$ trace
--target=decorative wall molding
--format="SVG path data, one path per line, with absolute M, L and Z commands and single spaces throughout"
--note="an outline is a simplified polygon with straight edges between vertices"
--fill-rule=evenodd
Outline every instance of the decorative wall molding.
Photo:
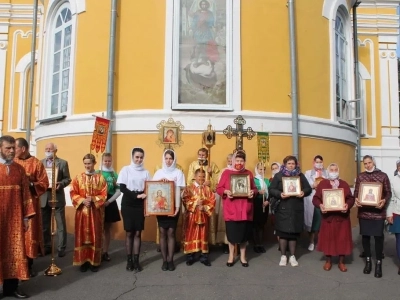
M 114 134 L 134 134 L 158 133 L 156 126 L 162 119 L 166 120 L 171 117 L 180 122 L 185 126 L 185 134 L 199 134 L 205 130 L 210 120 L 214 128 L 220 133 L 228 125 L 233 125 L 233 119 L 240 113 L 247 121 L 246 125 L 251 127 L 256 131 L 266 131 L 271 133 L 271 135 L 286 135 L 291 136 L 292 130 L 292 115 L 288 113 L 256 112 L 257 111 L 226 112 L 171 112 L 164 110 L 137 110 L 135 111 L 126 111 L 116 112 L 113 124 L 113 130 Z M 356 145 L 357 134 L 353 128 L 325 119 L 306 116 L 300 116 L 299 127 L 300 135 L 304 137 L 310 137 L 340 142 L 349 144 Z M 46 125 L 38 125 L 34 128 L 37 141 L 60 137 L 86 135 L 92 135 L 94 123 L 94 119 L 92 114 L 84 114 L 80 115 L 73 115 L 60 122 Z M 101 115 L 103 112 L 97 112 L 96 115 Z
M 349 9 L 348 4 L 346 0 L 324 0 L 324 2 L 322 10 L 322 16 L 330 20 L 335 20 L 337 11 L 340 6 L 343 6 L 349 13 Z M 351 1 L 355 2 L 354 0 Z

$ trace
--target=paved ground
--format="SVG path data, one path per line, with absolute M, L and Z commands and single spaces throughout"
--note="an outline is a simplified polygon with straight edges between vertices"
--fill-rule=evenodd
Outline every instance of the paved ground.
M 175 256 L 177 268 L 174 272 L 160 270 L 162 262 L 154 243 L 145 243 L 142 248 L 142 260 L 143 271 L 136 274 L 125 270 L 125 257 L 123 241 L 113 241 L 111 255 L 112 261 L 104 263 L 98 273 L 80 273 L 77 267 L 72 267 L 72 252 L 73 238 L 69 235 L 69 245 L 66 257 L 56 259 L 56 264 L 62 268 L 63 274 L 56 277 L 45 277 L 42 272 L 50 263 L 50 256 L 35 260 L 35 270 L 41 270 L 40 275 L 22 284 L 23 290 L 31 295 L 31 299 L 50 300 L 94 299 L 98 300 L 127 299 L 208 299 L 277 299 L 281 300 L 294 299 L 398 299 L 400 277 L 397 273 L 397 260 L 395 256 L 394 236 L 387 235 L 385 241 L 385 251 L 386 257 L 383 262 L 383 278 L 378 279 L 362 273 L 363 261 L 358 256 L 360 252 L 360 244 L 357 227 L 353 232 L 355 247 L 353 256 L 347 259 L 348 273 L 341 273 L 335 264 L 330 272 L 322 270 L 323 256 L 318 252 L 307 252 L 307 240 L 301 239 L 298 254 L 299 267 L 278 267 L 280 255 L 275 244 L 268 244 L 267 254 L 256 254 L 248 247 L 249 268 L 243 268 L 238 262 L 231 268 L 226 267 L 227 255 L 221 253 L 220 248 L 215 248 L 211 254 L 212 267 L 206 267 L 199 263 L 189 267 L 185 265 L 185 256 L 181 253 Z

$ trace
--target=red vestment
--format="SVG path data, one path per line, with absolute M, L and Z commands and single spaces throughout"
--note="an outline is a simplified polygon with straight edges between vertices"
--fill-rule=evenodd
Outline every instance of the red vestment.
M 353 206 L 355 201 L 348 184 L 339 178 L 339 184 L 338 188 L 344 188 L 345 203 L 348 205 L 347 213 L 343 213 L 339 211 L 332 211 L 322 214 L 322 220 L 319 235 L 317 250 L 322 252 L 326 255 L 330 256 L 349 255 L 352 253 L 353 246 L 352 237 L 350 217 L 350 210 Z M 323 179 L 318 185 L 313 200 L 314 206 L 319 208 L 323 201 L 323 196 L 322 189 L 333 189 L 329 179 Z
M 29 219 L 29 227 L 25 234 L 26 255 L 31 258 L 37 258 L 39 249 L 42 255 L 44 255 L 43 233 L 42 222 L 40 196 L 46 192 L 49 186 L 48 176 L 44 167 L 40 160 L 30 155 L 27 159 L 21 159 L 15 158 L 14 161 L 24 167 L 26 174 L 28 177 L 29 182 L 34 184 L 30 188 L 31 195 L 34 207 L 36 213 L 35 216 Z
M 34 216 L 35 212 L 29 189 L 29 183 L 23 167 L 16 163 L 12 163 L 8 165 L 0 163 L 0 284 L 5 279 L 11 279 L 16 278 L 20 280 L 28 280 L 29 276 L 25 246 L 25 233 L 23 219 Z
M 73 265 L 81 265 L 86 262 L 88 262 L 94 266 L 99 266 L 101 261 L 102 247 L 102 240 L 104 221 L 104 203 L 107 197 L 107 184 L 105 179 L 101 174 L 97 173 L 90 175 L 83 173 L 72 180 L 70 193 L 73 205 L 76 209 L 75 220 L 75 244 Z M 84 205 L 83 202 L 88 196 L 91 196 L 92 202 L 89 208 Z
M 208 253 L 208 236 L 209 218 L 212 214 L 215 207 L 215 195 L 208 186 L 198 186 L 194 183 L 186 188 L 183 198 L 183 204 L 186 209 L 184 217 L 184 253 L 186 254 L 200 251 L 203 253 Z M 198 204 L 198 200 L 202 200 L 203 209 L 200 211 Z

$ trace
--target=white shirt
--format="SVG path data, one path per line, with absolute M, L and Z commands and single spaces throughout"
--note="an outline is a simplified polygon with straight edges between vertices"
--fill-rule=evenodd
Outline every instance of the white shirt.
M 389 203 L 389 205 L 387 209 L 387 217 L 392 217 L 394 212 L 394 214 L 396 214 L 400 215 L 400 178 L 399 176 L 395 176 L 390 178 L 392 193 L 392 197 Z
M 147 181 L 151 180 L 150 173 L 146 170 L 134 170 L 129 166 L 124 166 L 119 173 L 117 181 L 118 184 L 125 184 L 128 189 L 132 191 L 144 191 L 145 187 L 145 181 Z

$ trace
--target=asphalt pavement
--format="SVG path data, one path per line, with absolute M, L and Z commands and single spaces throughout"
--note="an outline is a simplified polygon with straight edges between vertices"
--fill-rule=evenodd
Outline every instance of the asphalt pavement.
M 40 272 L 38 276 L 21 284 L 21 288 L 35 300 L 73 300 L 86 300 L 169 299 L 200 299 L 277 299 L 281 300 L 294 299 L 398 299 L 400 292 L 399 286 L 398 263 L 396 256 L 394 236 L 387 234 L 385 238 L 385 258 L 383 262 L 383 277 L 379 279 L 374 277 L 373 272 L 369 275 L 363 274 L 364 260 L 358 257 L 362 249 L 357 227 L 353 229 L 354 245 L 353 255 L 345 260 L 349 271 L 342 274 L 335 263 L 330 271 L 323 271 L 324 258 L 321 252 L 307 250 L 307 240 L 304 236 L 299 242 L 297 258 L 299 263 L 299 267 L 279 267 L 280 254 L 277 249 L 277 242 L 267 243 L 267 253 L 260 254 L 254 253 L 251 244 L 247 249 L 249 268 L 242 267 L 238 260 L 233 267 L 227 268 L 226 263 L 228 256 L 222 252 L 220 247 L 213 247 L 210 252 L 211 268 L 197 262 L 191 266 L 185 265 L 185 257 L 182 252 L 175 256 L 176 271 L 161 271 L 162 260 L 160 253 L 156 252 L 156 245 L 152 243 L 143 243 L 141 251 L 141 263 L 144 271 L 138 273 L 125 271 L 126 257 L 123 241 L 112 241 L 110 255 L 111 261 L 102 263 L 99 272 L 80 273 L 78 267 L 72 266 L 73 235 L 68 236 L 67 256 L 60 258 L 56 257 L 56 263 L 62 270 L 62 274 L 56 277 L 43 276 L 43 272 L 50 264 L 50 255 L 36 259 L 33 267 Z

